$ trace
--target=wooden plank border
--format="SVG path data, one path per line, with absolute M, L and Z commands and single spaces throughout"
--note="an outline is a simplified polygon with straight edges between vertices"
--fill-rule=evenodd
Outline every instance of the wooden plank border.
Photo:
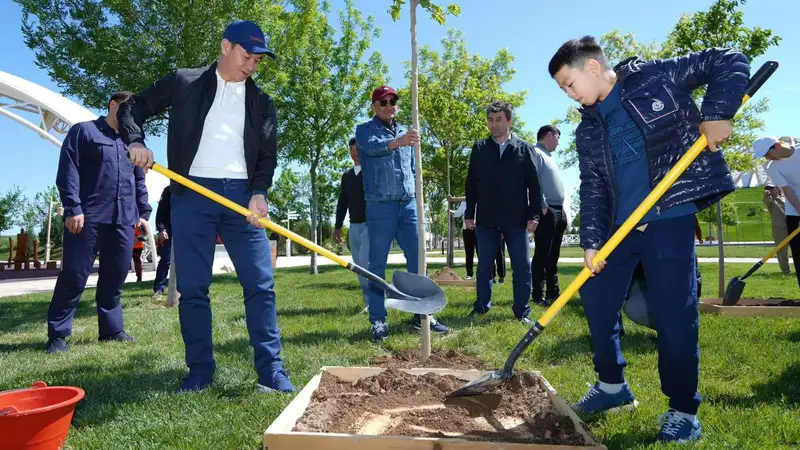
M 582 421 L 539 372 L 532 371 L 527 373 L 535 375 L 542 389 L 546 391 L 556 409 L 570 418 L 577 432 L 584 437 L 586 445 L 582 446 L 542 444 L 510 444 L 494 442 L 479 442 L 460 439 L 450 439 L 392 436 L 351 435 L 347 434 L 297 432 L 291 431 L 310 403 L 313 393 L 319 385 L 323 372 L 328 372 L 346 381 L 355 382 L 362 378 L 379 374 L 387 369 L 378 367 L 323 367 L 320 372 L 314 376 L 266 430 L 264 434 L 264 449 L 271 450 L 315 449 L 324 450 L 486 450 L 600 450 L 606 449 L 587 429 Z M 443 375 L 451 375 L 466 381 L 472 381 L 489 372 L 478 370 L 459 370 L 428 368 L 401 369 L 410 374 L 419 376 L 428 373 Z

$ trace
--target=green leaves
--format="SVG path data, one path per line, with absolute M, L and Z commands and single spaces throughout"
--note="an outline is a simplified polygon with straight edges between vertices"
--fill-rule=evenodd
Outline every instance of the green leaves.
M 770 47 L 779 45 L 781 38 L 773 34 L 772 30 L 757 27 L 749 28 L 744 25 L 744 14 L 740 7 L 745 4 L 745 0 L 717 0 L 708 10 L 683 15 L 663 43 L 653 42 L 645 44 L 637 41 L 633 33 L 623 34 L 618 30 L 607 33 L 601 37 L 600 42 L 610 62 L 614 64 L 631 56 L 638 56 L 644 59 L 660 59 L 673 57 L 699 51 L 712 47 L 725 47 L 734 48 L 745 54 L 751 62 L 766 53 Z M 722 148 L 727 162 L 731 170 L 740 171 L 752 170 L 754 162 L 749 151 L 756 136 L 755 131 L 763 128 L 764 122 L 758 116 L 768 110 L 768 97 L 750 102 L 742 108 L 732 122 L 734 133 Z M 574 139 L 572 139 L 569 148 L 562 153 L 564 167 L 573 167 L 577 165 Z M 571 106 L 561 123 L 576 126 L 581 120 L 576 107 Z M 701 104 L 705 89 L 698 89 L 692 96 Z M 756 70 L 754 65 L 752 72 Z
M 18 221 L 18 217 L 23 207 L 23 202 L 24 198 L 21 191 L 18 187 L 12 187 L 6 194 L 0 195 L 0 232 L 8 230 Z
M 448 192 L 454 195 L 463 195 L 469 155 L 473 143 L 488 136 L 485 108 L 494 100 L 506 101 L 519 108 L 524 102 L 527 91 L 507 92 L 503 87 L 514 77 L 513 56 L 506 50 L 499 50 L 491 59 L 468 53 L 463 32 L 451 28 L 441 42 L 441 53 L 424 45 L 419 52 L 419 107 L 421 134 L 423 139 L 422 150 L 425 197 L 430 199 L 429 205 L 434 205 L 437 198 L 445 199 Z M 404 105 L 399 114 L 399 121 L 410 124 L 410 110 Z M 514 117 L 514 131 L 519 132 L 524 129 L 524 124 L 519 118 Z M 400 90 L 401 98 L 410 98 L 410 86 Z M 449 157 L 450 188 L 448 191 L 448 153 Z
M 448 15 L 456 16 L 460 15 L 461 9 L 459 5 L 455 4 L 448 4 L 445 8 L 429 0 L 411 0 L 417 2 L 417 4 L 423 7 L 430 14 L 431 18 L 441 25 L 445 24 Z M 393 0 L 389 10 L 390 15 L 395 22 L 401 18 L 401 11 L 407 0 Z

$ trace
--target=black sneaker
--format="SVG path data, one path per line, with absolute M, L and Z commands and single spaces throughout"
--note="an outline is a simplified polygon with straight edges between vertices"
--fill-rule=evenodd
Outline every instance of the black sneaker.
M 132 342 L 135 340 L 131 336 L 124 331 L 122 331 L 116 334 L 108 336 L 100 336 L 99 339 L 100 342 L 116 341 L 123 342 Z
M 542 297 L 536 298 L 535 297 L 531 299 L 531 302 L 537 305 L 548 307 L 552 304 L 549 301 Z
M 389 334 L 389 330 L 387 325 L 385 322 L 377 321 L 372 324 L 371 329 L 372 334 L 374 342 L 382 342 L 387 338 Z
M 449 332 L 449 328 L 444 325 L 437 320 L 433 315 L 428 316 L 429 320 L 429 324 L 431 332 L 438 334 L 446 334 Z M 421 323 L 421 319 L 419 315 L 415 315 L 412 324 L 413 328 L 421 332 L 422 327 Z
M 466 319 L 470 321 L 471 321 L 482 315 L 486 314 L 485 313 L 473 308 L 471 312 L 467 315 Z
M 518 320 L 519 320 L 525 325 L 531 327 L 535 324 L 534 323 L 529 317 L 525 316 L 526 317 L 518 318 Z
M 65 352 L 69 351 L 69 347 L 63 338 L 56 338 L 48 340 L 46 347 L 46 353 L 53 354 L 61 352 Z

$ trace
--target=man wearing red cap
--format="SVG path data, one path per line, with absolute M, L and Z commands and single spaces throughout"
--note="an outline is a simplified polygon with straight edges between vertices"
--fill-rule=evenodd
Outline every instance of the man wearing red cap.
M 384 85 L 373 90 L 372 103 L 373 119 L 358 126 L 356 130 L 357 147 L 362 169 L 365 200 L 367 204 L 366 219 L 369 232 L 369 271 L 385 279 L 386 265 L 392 242 L 395 238 L 404 253 L 407 263 L 407 270 L 412 273 L 419 273 L 418 256 L 418 220 L 415 197 L 415 173 L 414 148 L 419 142 L 419 132 L 398 124 L 395 119 L 399 97 L 392 87 Z M 372 324 L 371 330 L 374 340 L 380 342 L 388 337 L 388 327 L 386 323 L 385 293 L 382 288 L 374 283 L 370 283 L 368 294 L 369 319 Z M 429 325 L 432 332 L 443 334 L 449 331 L 447 327 L 437 321 L 433 316 L 429 316 Z M 421 330 L 420 315 L 415 315 L 411 326 Z
M 220 236 L 235 266 L 243 288 L 247 327 L 253 347 L 259 390 L 263 392 L 294 392 L 280 356 L 281 344 L 277 321 L 271 253 L 267 236 L 257 220 L 267 215 L 266 193 L 271 185 L 277 161 L 277 118 L 273 100 L 257 87 L 251 76 L 265 56 L 275 57 L 266 47 L 264 34 L 256 24 L 248 21 L 235 21 L 224 32 L 219 60 L 209 66 L 193 69 L 179 69 L 162 78 L 121 106 L 119 111 L 120 133 L 136 166 L 147 168 L 153 165 L 153 153 L 145 146 L 143 127 L 147 120 L 169 109 L 168 160 L 170 169 L 249 209 L 253 213 L 247 219 L 208 199 L 175 183 L 171 185 L 171 208 L 177 288 L 181 295 L 179 315 L 189 373 L 179 391 L 198 391 L 211 384 L 216 365 L 212 348 L 212 320 L 209 293 L 216 240 Z

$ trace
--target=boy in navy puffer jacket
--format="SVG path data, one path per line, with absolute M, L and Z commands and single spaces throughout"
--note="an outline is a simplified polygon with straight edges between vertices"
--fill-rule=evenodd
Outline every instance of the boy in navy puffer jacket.
M 623 375 L 626 362 L 620 351 L 618 319 L 636 266 L 641 263 L 650 289 L 646 300 L 658 333 L 659 368 L 662 390 L 669 399 L 669 410 L 662 418 L 658 440 L 684 442 L 700 438 L 701 427 L 696 414 L 701 399 L 698 391 L 699 359 L 698 328 L 699 322 L 694 234 L 696 213 L 735 190 L 732 177 L 716 145 L 731 136 L 730 122 L 740 106 L 749 80 L 749 64 L 744 54 L 728 49 L 711 49 L 672 59 L 645 62 L 633 57 L 612 68 L 598 43 L 590 36 L 564 43 L 549 63 L 550 74 L 570 98 L 581 103 L 582 120 L 576 131 L 580 176 L 581 247 L 585 249 L 585 264 L 593 273 L 580 292 L 594 348 L 594 364 L 599 380 L 573 408 L 585 413 L 595 413 L 636 407 L 637 403 Z M 709 146 L 643 218 L 606 261 L 592 262 L 598 251 L 703 132 Z M 691 96 L 693 90 L 707 84 L 707 92 L 699 110 Z

